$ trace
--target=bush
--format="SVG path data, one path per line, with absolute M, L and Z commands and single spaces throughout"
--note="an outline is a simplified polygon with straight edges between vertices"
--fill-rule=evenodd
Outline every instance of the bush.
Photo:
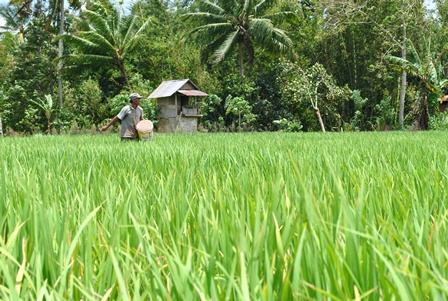
M 429 118 L 429 130 L 448 130 L 448 112 L 441 112 L 431 116 Z
M 301 132 L 303 127 L 303 126 L 300 121 L 290 121 L 284 118 L 283 118 L 279 120 L 274 120 L 274 122 L 273 123 L 279 126 L 280 130 L 284 132 Z

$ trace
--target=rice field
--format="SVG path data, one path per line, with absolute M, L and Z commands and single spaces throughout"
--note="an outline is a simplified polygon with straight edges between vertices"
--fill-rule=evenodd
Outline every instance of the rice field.
M 326 133 L 176 134 L 156 134 L 154 141 L 146 143 L 120 143 L 118 135 L 70 136 L 42 136 L 0 139 L 0 300 L 447 300 L 448 293 L 448 132 L 390 132 L 386 133 Z

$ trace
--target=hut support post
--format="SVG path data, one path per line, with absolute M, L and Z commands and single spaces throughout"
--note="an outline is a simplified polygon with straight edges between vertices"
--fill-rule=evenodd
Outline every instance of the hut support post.
M 175 94 L 175 101 L 176 113 L 178 116 L 178 96 L 176 92 Z
M 181 120 L 182 109 L 179 110 L 178 107 L 178 93 L 175 93 L 174 97 L 175 101 L 176 115 L 176 123 L 175 127 L 177 131 L 177 128 L 178 130 Z

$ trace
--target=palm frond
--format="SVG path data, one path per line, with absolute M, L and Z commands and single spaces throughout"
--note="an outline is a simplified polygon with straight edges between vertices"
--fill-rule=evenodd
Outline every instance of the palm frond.
M 78 31 L 87 31 L 91 30 L 89 22 L 84 18 L 80 16 L 71 16 L 71 17 L 73 20 L 73 29 L 71 30 Z
M 278 12 L 266 15 L 263 15 L 262 18 L 264 18 L 276 21 L 285 21 L 294 22 L 299 21 L 299 17 L 295 12 L 289 11 L 281 11 L 283 12 Z
M 128 40 L 129 42 L 129 37 L 133 35 L 133 33 L 137 30 L 138 26 L 135 21 L 139 18 L 138 15 L 125 16 L 120 9 L 115 9 L 111 15 L 109 16 L 110 20 L 109 21 L 113 30 L 115 42 L 121 50 Z
M 109 56 L 90 54 L 80 54 L 74 53 L 72 54 L 66 55 L 62 57 L 63 60 L 67 62 L 67 67 L 69 67 L 71 63 L 72 64 L 80 65 L 84 64 L 88 65 L 92 64 L 99 65 L 111 64 L 115 64 L 115 62 L 113 58 Z
M 274 27 L 272 23 L 269 19 L 252 19 L 249 29 L 251 35 L 261 42 L 266 42 L 264 41 L 269 40 Z
M 113 22 L 114 32 L 114 39 L 117 46 L 121 49 L 125 42 L 126 36 L 132 36 L 133 34 L 136 30 L 135 16 L 127 16 L 129 17 L 123 18 L 118 24 L 118 20 L 114 20 Z
M 123 46 L 122 48 L 123 52 L 123 56 L 125 56 L 127 52 L 132 51 L 139 41 L 146 37 L 146 32 L 149 27 L 151 24 L 151 20 L 149 17 L 141 26 L 137 26 L 135 23 L 135 18 L 133 18 L 132 25 L 128 27 L 128 29 L 125 34 L 123 40 Z
M 292 52 L 293 46 L 292 40 L 287 36 L 285 32 L 279 29 L 274 27 L 272 23 L 269 19 L 252 19 L 251 25 L 249 29 L 251 34 L 257 42 L 263 45 L 267 48 L 272 51 L 279 51 L 283 53 L 288 52 Z
M 250 5 L 251 7 L 251 2 L 253 1 L 249 0 L 245 0 L 244 2 L 242 12 L 241 10 L 240 15 L 244 16 L 248 16 L 250 13 L 251 9 Z
M 224 41 L 219 48 L 215 51 L 214 56 L 214 63 L 218 63 L 222 61 L 226 56 L 227 54 L 232 48 L 235 44 L 237 40 L 239 32 L 238 31 L 234 31 L 230 33 L 229 33 Z
M 114 40 L 113 30 L 112 29 L 106 21 L 106 20 L 103 16 L 96 12 L 88 10 L 87 9 L 84 13 L 89 22 L 89 26 L 92 30 L 96 31 L 101 35 L 107 39 L 107 40 L 112 41 Z
M 64 41 L 65 42 L 73 46 L 75 49 L 84 48 L 84 47 L 89 50 L 98 48 L 98 44 L 95 42 L 90 41 L 89 39 L 81 38 L 81 37 L 70 34 L 66 34 L 61 37 Z
M 212 58 L 214 54 L 214 53 L 218 47 L 222 44 L 224 39 L 216 39 L 218 40 L 214 40 L 209 43 L 202 43 L 200 49 L 200 58 L 202 63 L 206 64 L 211 56 Z
M 190 20 L 194 22 L 196 22 L 200 24 L 207 23 L 224 22 L 227 20 L 224 16 L 207 12 L 196 12 L 192 13 L 187 13 L 182 15 L 180 19 L 186 20 Z
M 193 41 L 200 41 L 198 42 L 205 41 L 216 40 L 216 35 L 226 34 L 231 31 L 232 31 L 232 25 L 228 23 L 215 23 L 213 24 L 209 24 L 202 26 L 196 28 L 189 32 L 188 37 Z
M 271 38 L 273 45 L 277 45 L 274 47 L 274 51 L 276 47 L 282 53 L 293 53 L 293 43 L 291 39 L 288 36 L 285 31 L 282 30 L 277 28 L 274 28 L 272 34 L 272 38 Z
M 200 1 L 201 6 L 203 6 L 204 10 L 205 10 L 213 14 L 219 15 L 223 15 L 226 13 L 225 10 L 216 4 L 210 1 L 206 0 L 201 0 L 203 1 Z
M 70 44 L 79 54 L 83 53 L 86 55 L 91 54 L 108 56 L 112 57 L 116 57 L 117 55 L 116 51 L 112 44 L 108 44 L 105 40 L 98 36 L 98 34 L 93 32 L 88 33 L 84 31 L 83 36 L 65 35 L 62 37 L 66 43 Z M 101 41 L 105 41 L 105 43 L 101 43 Z M 63 57 L 62 60 L 66 60 Z
M 0 6 L 0 15 L 3 20 L 4 20 L 4 25 L 0 26 L 0 29 L 3 29 L 7 31 L 20 31 L 20 28 L 24 26 L 28 23 L 29 19 L 29 17 L 22 18 L 17 16 L 17 8 L 13 6 Z
M 102 53 L 111 53 L 115 51 L 116 47 L 108 40 L 97 32 L 93 31 L 88 31 L 90 32 L 80 32 L 78 37 L 85 42 L 86 40 L 90 42 L 91 43 L 87 44 L 95 47 L 93 48 Z

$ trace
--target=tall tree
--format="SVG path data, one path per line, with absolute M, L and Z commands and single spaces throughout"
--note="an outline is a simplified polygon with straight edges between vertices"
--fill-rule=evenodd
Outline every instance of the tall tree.
M 63 106 L 63 98 L 62 67 L 63 45 L 63 40 L 59 38 L 58 49 L 58 91 L 59 107 L 62 108 Z M 65 10 L 64 5 L 65 1 L 61 0 L 63 1 L 60 1 L 60 24 L 59 29 L 60 27 L 59 33 L 61 36 L 64 34 L 65 14 Z
M 47 31 L 54 22 L 61 24 L 57 21 L 62 17 L 61 12 L 63 12 L 65 5 L 61 4 L 61 2 L 68 2 L 70 8 L 76 10 L 80 9 L 81 5 L 83 4 L 84 0 L 21 0 L 9 0 L 8 7 L 13 7 L 16 11 L 18 16 L 25 18 L 39 17 L 43 13 L 45 16 L 45 28 Z
M 29 14 L 21 13 L 19 6 L 8 5 L 6 6 L 0 6 L 0 17 L 4 20 L 5 24 L 0 27 L 1 32 L 16 32 L 19 36 L 19 41 L 23 43 L 24 39 L 26 25 L 29 21 Z
M 343 81 L 348 82 L 352 89 L 359 89 L 371 99 L 368 104 L 373 108 L 377 102 L 382 100 L 384 91 L 396 91 L 396 84 L 395 79 L 391 78 L 386 68 L 384 57 L 393 53 L 401 52 L 401 58 L 406 59 L 407 54 L 406 43 L 409 38 L 416 41 L 424 36 L 427 31 L 425 24 L 423 1 L 419 0 L 400 0 L 392 1 L 376 0 L 366 1 L 335 0 L 324 2 L 318 8 L 323 16 L 324 32 L 336 49 L 330 51 L 330 63 L 325 64 L 326 68 L 333 74 L 340 73 Z M 399 111 L 398 117 L 400 128 L 403 127 L 407 78 L 407 74 L 402 72 L 399 93 Z M 332 57 L 342 54 L 338 60 L 338 64 L 334 64 Z M 340 63 L 349 64 L 346 71 Z
M 282 72 L 280 75 L 281 81 L 283 82 L 282 91 L 285 97 L 285 102 L 289 102 L 293 107 L 297 107 L 302 103 L 309 103 L 317 119 L 322 132 L 327 132 L 322 114 L 321 107 L 325 107 L 327 116 L 336 115 L 340 118 L 342 117 L 338 113 L 338 107 L 340 103 L 349 101 L 352 97 L 353 92 L 346 86 L 338 86 L 332 77 L 319 62 L 308 68 L 303 69 L 296 63 L 283 61 L 279 63 L 282 65 Z M 336 124 L 330 124 L 332 128 L 340 128 L 342 120 L 338 120 Z
M 26 38 L 24 42 L 19 44 L 16 50 L 14 50 L 15 61 L 9 69 L 5 81 L 2 85 L 2 89 L 4 92 L 4 98 L 2 106 L 3 111 L 2 115 L 5 127 L 11 128 L 16 131 L 27 132 L 34 132 L 38 126 L 40 117 L 36 108 L 30 105 L 29 99 L 37 100 L 45 98 L 45 95 L 53 95 L 56 79 L 56 74 L 53 62 L 57 56 L 57 52 L 55 48 L 54 41 L 50 33 L 44 30 L 45 19 L 41 16 L 32 20 L 28 25 L 25 33 Z
M 48 30 L 53 22 L 59 24 L 59 33 L 61 36 L 64 32 L 65 22 L 65 0 L 49 0 L 45 1 L 33 0 L 9 0 L 8 10 L 0 12 L 3 16 L 4 13 L 9 18 L 7 23 L 10 27 L 16 24 L 21 26 L 19 27 L 22 37 L 23 35 L 25 25 L 32 16 L 36 17 L 46 12 L 45 30 Z M 62 73 L 61 74 L 62 66 L 62 60 L 58 59 L 58 91 L 59 107 L 62 108 L 63 104 L 63 96 Z M 68 2 L 71 9 L 79 9 L 81 5 L 81 0 L 69 0 Z M 59 39 L 59 48 L 58 57 L 61 58 L 63 54 L 63 40 Z M 20 23 L 12 22 L 19 19 Z M 48 9 L 44 9 L 45 6 Z
M 433 1 L 437 4 L 436 12 L 431 12 L 431 16 L 434 23 L 431 27 L 433 30 L 433 41 L 438 43 L 440 45 L 448 45 L 448 1 L 444 0 L 437 0 Z M 448 65 L 445 64 L 444 69 L 445 74 L 448 74 Z M 448 58 L 448 55 L 446 52 L 442 58 L 445 62 Z M 445 93 L 448 93 L 446 90 Z
M 88 9 L 82 11 L 80 17 L 76 17 L 75 33 L 69 34 L 65 34 L 62 38 L 76 50 L 64 58 L 75 63 L 85 62 L 95 65 L 110 64 L 117 67 L 124 81 L 124 85 L 131 86 L 126 69 L 125 62 L 131 52 L 136 50 L 140 42 L 147 37 L 146 32 L 151 23 L 151 19 L 142 17 L 137 13 L 131 16 L 125 16 L 122 7 L 117 5 L 113 5 L 106 0 L 88 2 Z
M 415 47 L 410 41 L 407 47 L 409 51 L 407 60 L 402 58 L 403 57 L 388 56 L 388 58 L 395 68 L 402 72 L 406 72 L 417 79 L 420 85 L 421 95 L 415 103 L 414 111 L 418 114 L 417 120 L 419 128 L 423 130 L 428 129 L 429 109 L 427 94 L 428 90 L 435 92 L 439 91 L 443 81 L 441 78 L 441 69 L 439 60 L 442 54 L 442 53 L 436 58 L 434 58 L 431 49 L 431 42 L 424 43 L 423 55 L 420 56 Z
M 223 61 L 236 47 L 238 51 L 239 72 L 241 76 L 245 75 L 244 65 L 245 55 L 246 52 L 248 69 L 246 75 L 250 75 L 252 69 L 255 56 L 255 46 L 259 47 L 268 51 L 280 53 L 292 53 L 293 49 L 293 44 L 286 32 L 274 26 L 273 21 L 295 18 L 297 17 L 295 13 L 291 11 L 273 11 L 278 1 L 252 0 L 220 0 L 216 1 L 200 0 L 198 4 L 198 11 L 185 14 L 183 16 L 186 20 L 191 20 L 196 27 L 191 31 L 189 35 L 191 39 L 203 46 L 203 54 L 207 57 L 212 57 L 213 64 Z
M 394 47 L 392 49 L 398 47 L 401 52 L 401 58 L 407 60 L 408 31 L 414 32 L 417 27 L 422 25 L 423 12 L 422 10 L 423 6 L 421 1 L 401 0 L 386 4 L 387 5 L 392 8 L 393 13 L 385 18 L 377 20 L 374 15 L 366 14 L 366 17 L 369 22 L 373 22 L 379 35 L 386 38 L 390 46 L 391 43 Z M 401 79 L 399 95 L 399 125 L 402 129 L 404 125 L 404 115 L 407 79 L 407 74 L 404 70 L 401 75 Z M 379 2 L 378 6 L 385 5 L 380 3 Z

